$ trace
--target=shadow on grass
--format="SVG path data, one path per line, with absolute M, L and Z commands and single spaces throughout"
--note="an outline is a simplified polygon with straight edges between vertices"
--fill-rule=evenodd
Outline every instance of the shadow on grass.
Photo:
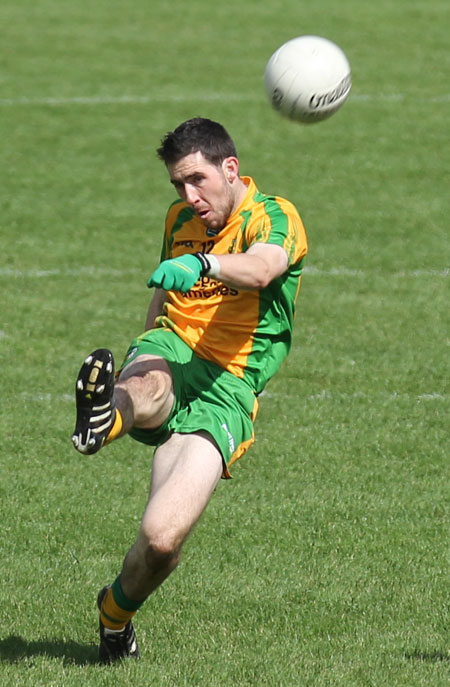
M 424 662 L 434 663 L 445 662 L 450 662 L 450 653 L 448 653 L 437 651 L 428 652 L 426 651 L 416 651 L 409 653 L 405 654 L 405 657 L 410 660 L 414 660 Z
M 62 659 L 65 665 L 69 664 L 82 666 L 85 665 L 93 665 L 98 663 L 98 651 L 97 647 L 84 645 L 73 641 L 66 641 L 54 639 L 32 641 L 28 641 L 18 636 L 12 635 L 4 639 L 0 639 L 0 661 L 14 663 L 18 663 L 24 659 L 39 656 Z

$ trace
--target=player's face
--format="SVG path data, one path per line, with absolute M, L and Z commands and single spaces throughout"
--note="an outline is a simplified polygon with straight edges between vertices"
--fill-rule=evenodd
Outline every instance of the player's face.
M 237 196 L 234 183 L 238 177 L 238 163 L 236 158 L 227 158 L 219 167 L 206 160 L 200 151 L 188 155 L 177 162 L 168 166 L 170 178 L 179 196 L 191 206 L 200 220 L 206 227 L 219 231 L 224 227 L 229 217 L 237 206 Z

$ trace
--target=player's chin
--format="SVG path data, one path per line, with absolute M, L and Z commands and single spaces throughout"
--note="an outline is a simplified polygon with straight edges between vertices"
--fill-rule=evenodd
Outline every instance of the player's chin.
M 205 227 L 214 231 L 220 231 L 224 227 L 225 223 L 222 219 L 209 213 L 207 215 L 199 217 L 200 221 L 205 225 Z

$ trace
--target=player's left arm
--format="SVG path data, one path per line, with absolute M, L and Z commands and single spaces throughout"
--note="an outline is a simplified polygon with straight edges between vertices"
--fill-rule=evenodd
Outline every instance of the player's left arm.
M 199 253 L 182 255 L 175 258 L 163 260 L 147 282 L 147 286 L 165 290 L 178 290 L 184 293 L 191 289 L 201 276 L 208 276 L 219 280 L 231 286 L 243 289 L 261 289 L 267 286 L 271 281 L 285 272 L 288 267 L 288 256 L 284 248 L 276 244 L 260 243 L 254 243 L 245 253 L 217 255 Z
M 213 277 L 217 274 L 218 279 L 229 285 L 244 289 L 261 289 L 267 286 L 275 279 L 283 274 L 288 269 L 288 256 L 284 248 L 279 245 L 266 243 L 254 243 L 245 253 L 235 254 L 213 255 L 219 265 L 214 264 L 210 273 Z M 205 257 L 212 258 L 211 254 Z

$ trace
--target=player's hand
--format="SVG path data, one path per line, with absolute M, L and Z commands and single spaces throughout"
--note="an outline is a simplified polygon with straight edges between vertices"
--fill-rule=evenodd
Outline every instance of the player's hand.
M 190 290 L 200 277 L 202 273 L 203 268 L 201 260 L 193 254 L 186 254 L 179 257 L 162 261 L 159 266 L 151 276 L 147 283 L 148 288 L 157 287 L 167 290 L 176 290 L 184 293 Z

